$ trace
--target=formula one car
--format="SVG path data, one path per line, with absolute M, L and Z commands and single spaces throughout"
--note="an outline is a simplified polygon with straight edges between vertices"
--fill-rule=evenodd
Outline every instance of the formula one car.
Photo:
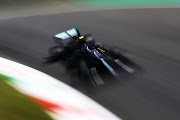
M 76 71 L 76 73 L 79 77 L 79 79 L 87 80 L 87 79 L 95 86 L 103 85 L 105 83 L 104 82 L 100 74 L 101 73 L 105 73 L 105 72 L 109 73 L 116 78 L 119 79 L 119 75 L 117 71 L 116 70 L 117 66 L 123 69 L 129 73 L 134 73 L 136 70 L 136 64 L 131 60 L 124 54 L 123 50 L 118 47 L 112 46 L 114 47 L 110 47 L 104 44 L 100 43 L 95 43 L 93 36 L 90 34 L 85 35 L 81 35 L 77 28 L 73 28 L 67 31 L 54 35 L 54 39 L 58 46 L 53 47 L 49 49 L 50 56 L 45 59 L 47 59 L 47 63 L 53 63 L 59 61 L 64 61 L 67 65 L 67 70 L 70 71 Z

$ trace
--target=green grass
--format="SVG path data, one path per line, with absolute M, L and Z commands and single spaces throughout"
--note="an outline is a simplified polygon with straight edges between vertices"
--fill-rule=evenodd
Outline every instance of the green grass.
M 38 106 L 33 102 L 27 98 L 22 94 L 13 88 L 3 80 L 6 80 L 11 78 L 0 75 L 0 120 L 51 120 L 51 118 Z
M 147 5 L 145 6 L 152 5 L 168 5 L 166 6 L 171 5 L 180 5 L 180 0 L 72 0 L 70 1 L 75 1 L 80 3 L 83 4 L 93 7 L 101 7 L 116 6 L 125 6 L 140 5 Z

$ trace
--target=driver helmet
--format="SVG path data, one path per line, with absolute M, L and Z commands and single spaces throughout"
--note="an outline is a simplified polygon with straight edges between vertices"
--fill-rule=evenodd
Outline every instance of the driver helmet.
M 86 40 L 85 36 L 80 36 L 79 38 L 78 36 L 78 41 L 81 42 L 86 42 Z

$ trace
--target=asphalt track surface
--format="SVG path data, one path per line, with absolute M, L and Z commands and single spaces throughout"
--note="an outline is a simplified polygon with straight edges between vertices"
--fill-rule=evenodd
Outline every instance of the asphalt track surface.
M 13 60 L 27 65 L 42 71 L 59 79 L 68 84 L 68 77 L 65 73 L 65 69 L 62 65 L 56 64 L 48 66 L 42 64 L 43 60 L 48 54 L 48 48 L 54 46 L 55 44 L 52 39 L 52 36 L 57 33 L 64 31 L 73 27 L 77 27 L 83 34 L 88 33 L 93 33 L 97 40 L 112 45 L 116 45 L 128 50 L 132 55 L 136 62 L 142 66 L 143 72 L 127 77 L 123 78 L 114 84 L 106 84 L 99 88 L 92 88 L 91 92 L 86 92 L 87 95 L 98 102 L 117 115 L 125 120 L 180 120 L 180 21 L 180 9 L 150 9 L 114 10 L 102 11 L 82 12 L 66 13 L 28 17 L 0 20 L 0 55 Z M 113 82 L 118 80 L 112 80 Z

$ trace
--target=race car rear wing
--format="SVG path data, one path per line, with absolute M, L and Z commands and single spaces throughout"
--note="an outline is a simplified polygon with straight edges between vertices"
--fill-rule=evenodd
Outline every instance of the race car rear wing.
M 64 40 L 74 37 L 79 37 L 80 36 L 80 32 L 77 30 L 79 29 L 73 28 L 66 31 L 67 32 L 62 32 L 55 35 L 54 36 L 54 37 L 59 39 Z

